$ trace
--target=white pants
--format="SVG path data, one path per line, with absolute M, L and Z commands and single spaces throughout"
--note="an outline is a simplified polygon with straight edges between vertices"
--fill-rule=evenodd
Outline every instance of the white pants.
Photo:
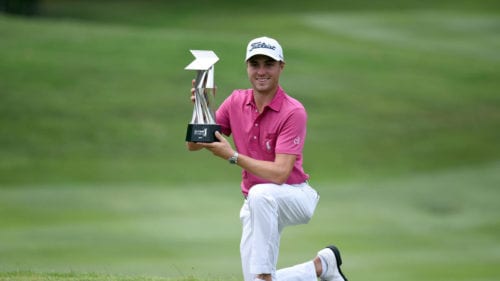
M 311 261 L 288 268 L 277 270 L 276 267 L 278 259 L 280 239 L 283 229 L 287 226 L 307 223 L 311 219 L 319 199 L 318 193 L 306 183 L 295 185 L 258 184 L 252 187 L 240 211 L 240 217 L 242 224 L 242 234 L 240 248 L 244 279 L 246 281 L 254 281 L 256 274 L 272 274 L 273 280 L 282 281 L 317 280 L 314 263 Z

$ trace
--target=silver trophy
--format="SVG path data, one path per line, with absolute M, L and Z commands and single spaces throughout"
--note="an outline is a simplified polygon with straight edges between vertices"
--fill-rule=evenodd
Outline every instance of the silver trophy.
M 191 52 L 196 59 L 184 68 L 187 70 L 197 70 L 197 74 L 194 86 L 194 96 L 195 98 L 192 119 L 187 128 L 186 141 L 193 142 L 213 142 L 218 141 L 215 135 L 215 131 L 220 131 L 220 126 L 216 124 L 214 112 L 215 104 L 214 65 L 219 59 L 213 51 L 191 50 Z

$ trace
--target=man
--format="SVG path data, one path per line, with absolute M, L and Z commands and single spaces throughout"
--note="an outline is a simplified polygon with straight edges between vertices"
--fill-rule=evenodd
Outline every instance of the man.
M 209 143 L 186 143 L 190 151 L 206 148 L 215 155 L 243 168 L 241 187 L 245 200 L 240 212 L 240 217 L 243 227 L 240 247 L 244 281 L 263 280 L 267 281 L 302 280 L 320 280 L 347 281 L 340 268 L 341 258 L 338 249 L 333 245 L 319 251 L 317 256 L 312 260 L 292 267 L 276 270 L 281 232 L 286 226 L 306 223 L 311 219 L 319 199 L 319 195 L 308 183 L 309 176 L 304 172 L 302 165 L 302 152 L 306 135 L 306 124 L 307 114 L 301 103 L 286 94 L 279 84 L 279 79 L 285 65 L 282 48 L 276 40 L 266 37 L 261 37 L 250 41 L 247 47 L 246 58 L 247 74 L 253 88 L 245 90 L 235 90 L 221 105 L 216 113 L 216 121 L 221 127 L 221 132 L 215 132 L 219 142 Z M 221 134 L 228 136 L 232 134 L 236 150 Z

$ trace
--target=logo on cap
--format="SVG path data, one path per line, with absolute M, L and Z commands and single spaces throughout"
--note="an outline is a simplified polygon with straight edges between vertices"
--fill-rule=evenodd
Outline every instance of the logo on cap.
M 251 47 L 248 52 L 250 52 L 254 50 L 255 49 L 261 48 L 265 48 L 273 50 L 277 49 L 276 48 L 276 46 L 271 45 L 264 42 L 256 42 L 251 44 Z

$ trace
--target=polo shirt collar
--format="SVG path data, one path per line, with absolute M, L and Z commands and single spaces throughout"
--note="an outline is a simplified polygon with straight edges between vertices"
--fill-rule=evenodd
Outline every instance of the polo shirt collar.
M 271 102 L 267 107 L 277 112 L 279 112 L 282 106 L 283 101 L 285 97 L 285 93 L 281 86 L 278 86 L 278 88 L 276 94 Z M 250 95 L 248 95 L 246 105 L 251 105 L 256 106 L 255 101 L 253 95 L 253 90 L 252 90 Z

